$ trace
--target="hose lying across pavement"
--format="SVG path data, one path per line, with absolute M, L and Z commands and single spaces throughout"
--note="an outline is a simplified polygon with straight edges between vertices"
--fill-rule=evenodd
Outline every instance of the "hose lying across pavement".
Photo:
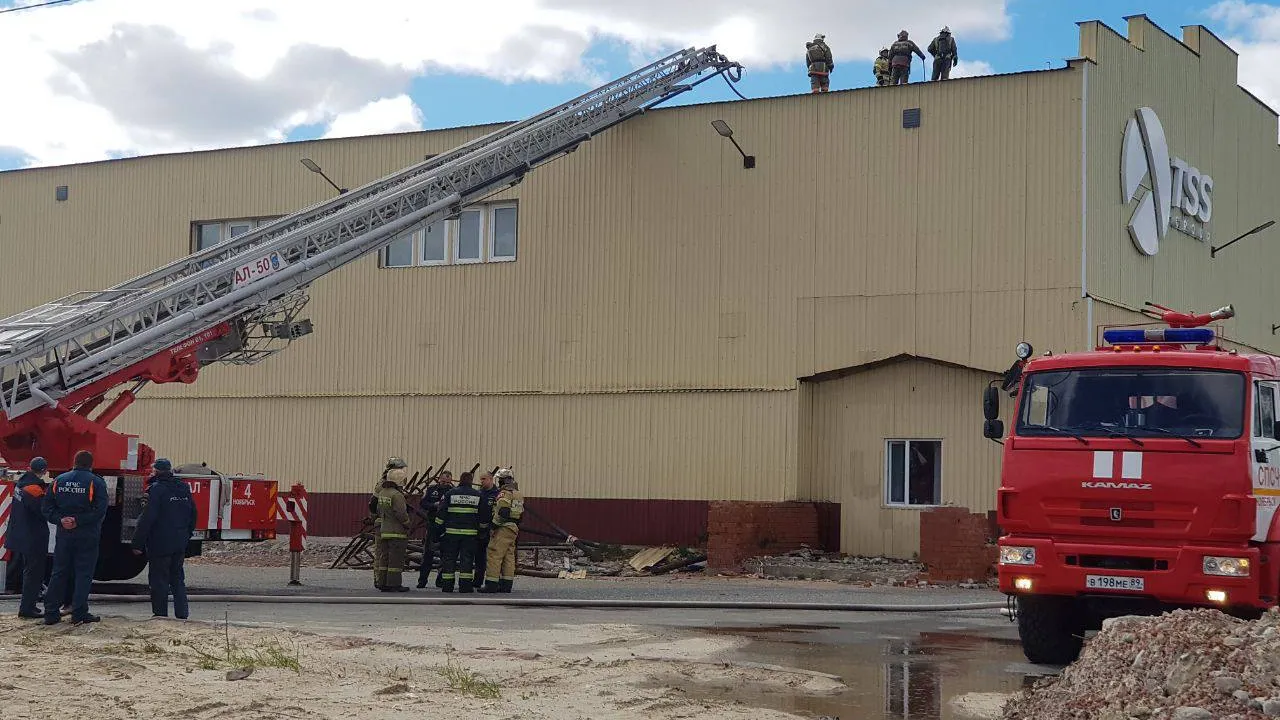
M 239 595 L 235 594 L 205 595 L 192 594 L 188 597 L 191 603 L 267 603 L 345 605 L 432 605 L 575 608 L 628 609 L 699 609 L 916 613 L 988 610 L 1005 608 L 1006 602 L 983 602 L 939 605 L 933 604 L 769 602 L 751 601 L 645 600 L 628 600 L 506 597 L 416 596 L 393 595 L 368 596 Z M 90 596 L 90 601 L 104 603 L 150 603 L 149 595 L 124 595 L 96 594 Z

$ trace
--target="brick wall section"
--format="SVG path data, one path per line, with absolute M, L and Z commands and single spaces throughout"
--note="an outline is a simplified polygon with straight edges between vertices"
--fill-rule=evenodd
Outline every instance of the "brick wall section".
M 780 554 L 799 549 L 803 544 L 818 551 L 823 548 L 823 525 L 819 505 L 814 503 L 792 502 L 777 503 L 714 501 L 708 505 L 708 567 L 716 569 L 736 569 L 747 559 L 758 556 Z
M 928 580 L 938 582 L 962 582 L 970 579 L 981 582 L 992 573 L 998 556 L 996 547 L 988 543 L 992 538 L 988 514 L 971 514 L 967 508 L 955 507 L 943 507 L 922 512 L 920 523 L 920 560 L 926 567 Z

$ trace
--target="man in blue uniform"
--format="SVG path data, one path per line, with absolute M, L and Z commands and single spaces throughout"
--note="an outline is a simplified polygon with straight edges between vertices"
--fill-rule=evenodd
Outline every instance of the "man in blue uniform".
M 417 585 L 418 589 L 426 588 L 430 571 L 433 565 L 432 545 L 438 534 L 435 522 L 440 502 L 444 496 L 453 486 L 451 471 L 443 470 L 437 475 L 436 482 L 429 486 L 424 493 L 419 506 L 422 515 L 426 523 L 423 540 L 423 555 Z M 443 581 L 440 572 L 437 572 L 436 587 L 442 587 Z
M 136 533 L 132 542 L 133 553 L 141 555 L 145 548 L 149 569 L 149 582 L 153 613 L 157 617 L 168 617 L 168 596 L 172 592 L 175 617 L 186 620 L 189 616 L 189 606 L 185 583 L 184 562 L 186 549 L 195 529 L 197 513 L 188 484 L 173 475 L 171 461 L 160 457 L 153 465 L 155 472 L 151 479 L 147 494 L 147 504 L 139 520 Z
M 486 472 L 481 478 L 480 491 L 482 496 L 479 516 L 486 521 L 492 517 L 494 504 L 500 491 L 496 484 L 492 473 Z M 483 583 L 486 571 L 487 549 L 490 537 L 490 530 L 487 524 L 481 530 L 478 537 L 474 572 L 477 586 Z
M 93 456 L 86 450 L 75 455 L 74 469 L 60 475 L 54 480 L 44 498 L 42 509 L 45 519 L 57 527 L 53 571 L 45 599 L 64 597 L 69 583 L 73 589 L 71 618 L 76 623 L 100 622 L 100 618 L 89 613 L 88 604 L 91 583 L 99 552 L 101 528 L 108 508 L 107 486 L 103 478 L 92 472 Z M 45 601 L 44 624 L 53 625 L 61 621 L 57 604 Z
M 16 486 L 5 547 L 13 552 L 22 569 L 22 588 L 18 616 L 25 619 L 39 619 L 44 614 L 36 605 L 44 583 L 47 560 L 49 532 L 42 510 L 43 499 L 47 489 L 44 477 L 48 464 L 42 456 L 32 459 L 29 470 L 21 476 Z
M 470 593 L 474 591 L 474 562 L 477 538 L 482 528 L 488 528 L 488 520 L 481 518 L 479 512 L 482 501 L 481 492 L 473 487 L 472 474 L 464 471 L 460 476 L 460 485 L 446 492 L 440 503 L 435 523 L 441 539 L 441 566 L 439 574 L 442 579 L 441 590 L 446 593 L 454 593 L 455 579 L 460 593 Z

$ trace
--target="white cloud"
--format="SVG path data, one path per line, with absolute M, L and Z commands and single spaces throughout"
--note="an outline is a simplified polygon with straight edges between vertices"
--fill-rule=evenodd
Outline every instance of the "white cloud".
M 952 70 L 950 77 L 955 78 L 960 78 L 986 75 L 990 75 L 994 73 L 994 69 L 992 65 L 986 61 L 977 60 L 973 61 L 959 61 Z
M 1227 0 L 1216 4 L 1207 11 L 1209 17 L 1223 24 L 1226 29 L 1225 42 L 1239 53 L 1238 82 L 1275 109 L 1280 109 L 1280 76 L 1275 72 L 1280 66 L 1280 7 L 1259 3 L 1250 3 L 1239 0 Z
M 348 137 L 384 133 L 408 132 L 423 129 L 423 112 L 407 94 L 392 98 L 376 100 L 355 111 L 337 115 L 330 123 L 323 136 L 327 138 Z
M 439 72 L 478 75 L 505 82 L 596 81 L 597 65 L 584 57 L 592 44 L 605 38 L 622 42 L 628 54 L 649 59 L 674 47 L 718 43 L 721 51 L 753 70 L 799 61 L 813 32 L 824 32 L 839 59 L 869 59 L 895 35 L 904 16 L 900 7 L 874 0 L 811 0 L 801 5 L 768 0 L 647 0 L 493 0 L 459 3 L 436 0 L 226 0 L 87 0 L 3 15 L 0 29 L 0 146 L 39 165 L 95 160 L 114 156 L 282 141 L 297 126 L 319 124 L 337 133 L 420 127 L 421 115 L 405 97 L 414 78 Z M 916 0 L 908 16 L 913 37 L 924 44 L 944 23 L 953 29 L 963 49 L 965 41 L 1003 39 L 1010 33 L 1005 0 Z

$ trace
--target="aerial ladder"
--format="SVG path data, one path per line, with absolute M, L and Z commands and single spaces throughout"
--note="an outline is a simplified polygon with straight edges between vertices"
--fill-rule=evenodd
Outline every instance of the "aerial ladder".
M 276 353 L 312 330 L 310 321 L 300 318 L 311 282 L 389 244 L 404 231 L 458 216 L 464 207 L 520 183 L 528 171 L 572 152 L 598 134 L 719 75 L 731 83 L 740 80 L 742 68 L 711 47 L 679 51 L 549 110 L 446 152 L 102 291 L 77 293 L 0 320 L 0 453 L 8 467 L 25 468 L 34 457 L 44 456 L 53 472 L 69 469 L 78 450 L 93 452 L 95 471 L 108 478 L 113 502 L 103 534 L 119 532 L 119 547 L 104 542 L 97 574 L 98 579 L 128 579 L 144 567 L 125 548 L 141 511 L 143 482 L 156 454 L 137 437 L 109 428 L 149 383 L 194 383 L 201 368 L 213 363 L 254 364 Z M 210 493 L 194 543 L 202 539 L 263 539 L 274 536 L 276 482 L 253 476 L 226 477 L 212 471 L 186 474 L 194 490 Z M 232 494 L 263 498 L 263 515 L 236 522 Z

